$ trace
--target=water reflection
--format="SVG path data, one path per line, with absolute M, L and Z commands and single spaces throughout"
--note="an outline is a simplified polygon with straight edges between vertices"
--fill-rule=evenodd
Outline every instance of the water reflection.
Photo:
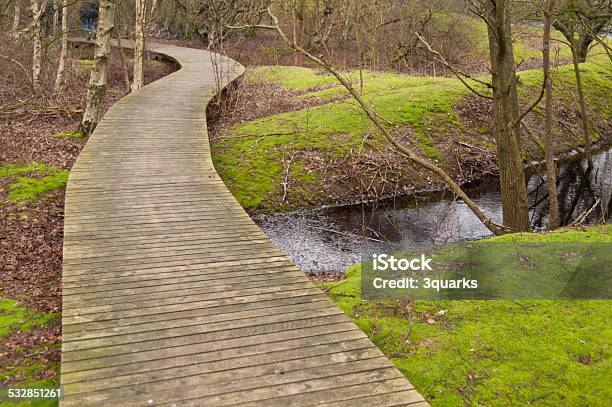
M 375 252 L 384 244 L 394 243 L 399 247 L 420 250 L 436 245 L 486 237 L 491 235 L 462 201 L 454 201 L 447 196 L 417 199 L 412 198 L 371 206 L 362 205 L 320 210 L 302 211 L 255 217 L 255 221 L 286 254 L 304 271 L 339 271 L 360 260 L 362 256 Z M 610 162 L 612 149 L 593 156 L 594 167 L 589 170 L 586 160 L 578 160 L 561 164 L 557 185 L 559 205 L 559 217 L 562 224 L 567 224 L 583 213 L 593 208 L 584 223 L 594 223 L 603 218 L 608 222 L 611 211 L 612 179 L 612 167 Z M 542 174 L 534 174 L 528 181 L 531 223 L 535 230 L 547 229 L 548 221 L 548 198 L 546 177 Z M 485 214 L 498 223 L 502 221 L 501 202 L 497 184 L 482 191 L 470 191 L 471 195 Z M 598 199 L 600 204 L 592 208 Z

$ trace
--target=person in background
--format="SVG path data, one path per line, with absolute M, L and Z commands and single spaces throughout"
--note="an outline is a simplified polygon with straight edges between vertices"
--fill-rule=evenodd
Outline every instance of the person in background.
M 86 31 L 86 36 L 88 40 L 95 38 L 97 30 L 98 21 L 99 13 L 99 0 L 83 0 L 81 3 L 80 12 L 80 16 L 82 29 Z

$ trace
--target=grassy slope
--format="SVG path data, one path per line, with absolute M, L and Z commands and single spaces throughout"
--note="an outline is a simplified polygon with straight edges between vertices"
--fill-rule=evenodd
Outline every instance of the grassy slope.
M 284 163 L 293 151 L 304 152 L 316 150 L 329 160 L 345 155 L 352 150 L 370 149 L 373 144 L 384 144 L 377 135 L 367 141 L 363 139 L 372 129 L 371 124 L 352 100 L 341 100 L 319 106 L 278 114 L 239 124 L 231 128 L 227 137 L 213 144 L 213 160 L 218 171 L 232 192 L 244 207 L 270 209 L 276 206 L 283 192 L 280 186 L 284 175 Z M 391 127 L 409 128 L 412 140 L 424 155 L 435 161 L 443 160 L 439 149 L 448 139 L 448 132 L 459 133 L 464 141 L 492 148 L 491 144 L 467 131 L 455 109 L 470 92 L 455 78 L 413 77 L 390 73 L 364 72 L 364 95 Z M 343 94 L 344 90 L 338 87 L 328 87 L 335 82 L 331 77 L 306 68 L 292 67 L 260 67 L 250 71 L 246 80 L 256 83 L 274 83 L 290 89 L 304 92 L 298 98 L 329 98 Z M 588 101 L 601 120 L 610 116 L 608 91 L 612 85 L 612 79 L 598 62 L 582 64 Z M 574 100 L 572 89 L 575 82 L 571 66 L 562 66 L 555 77 L 556 96 L 566 105 L 572 105 Z M 321 173 L 303 171 L 305 166 L 299 155 L 290 168 L 291 180 L 297 180 L 314 193 L 321 178 Z M 539 90 L 542 72 L 535 70 L 520 72 L 520 91 L 522 98 L 531 100 Z M 358 74 L 352 71 L 353 82 L 358 83 Z M 477 132 L 490 133 L 489 129 L 482 127 Z
M 407 304 L 398 302 L 362 302 L 360 298 L 360 265 L 350 267 L 342 281 L 326 284 L 330 298 L 385 352 L 416 387 L 435 406 L 488 405 L 523 405 L 606 406 L 612 395 L 610 344 L 612 337 L 612 317 L 609 311 L 612 300 L 566 301 L 419 301 Z M 611 242 L 612 225 L 589 228 L 583 231 L 563 229 L 553 233 L 511 235 L 490 239 L 482 244 L 490 242 Z M 403 339 L 408 329 L 408 308 L 413 316 L 413 326 L 407 341 Z

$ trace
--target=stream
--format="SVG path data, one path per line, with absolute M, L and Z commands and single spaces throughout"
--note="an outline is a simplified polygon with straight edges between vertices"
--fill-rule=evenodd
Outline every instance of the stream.
M 254 220 L 267 235 L 305 272 L 340 272 L 369 254 L 388 250 L 390 245 L 411 250 L 422 250 L 445 244 L 484 238 L 492 235 L 461 200 L 455 202 L 449 194 L 431 194 L 416 195 L 385 200 L 374 205 L 368 204 L 323 208 L 254 216 Z M 583 224 L 592 224 L 606 217 L 605 221 L 610 222 L 612 186 L 612 148 L 593 155 L 593 167 L 589 172 L 586 159 L 577 159 L 560 163 L 557 184 L 560 223 L 566 224 L 572 221 L 579 215 L 593 208 Z M 529 177 L 528 184 L 531 223 L 534 231 L 546 230 L 548 222 L 548 193 L 545 173 L 535 173 Z M 485 213 L 498 224 L 502 222 L 501 199 L 497 182 L 488 182 L 485 186 L 466 188 L 468 193 Z M 600 204 L 593 206 L 598 199 Z

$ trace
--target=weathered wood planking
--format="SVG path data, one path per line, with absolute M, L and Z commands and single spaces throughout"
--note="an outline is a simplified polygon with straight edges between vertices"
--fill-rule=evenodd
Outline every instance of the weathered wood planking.
M 60 405 L 67 406 L 362 406 L 427 405 L 422 397 L 367 337 L 282 254 L 248 217 L 213 169 L 206 129 L 205 106 L 219 88 L 216 72 L 223 72 L 222 85 L 235 78 L 244 70 L 238 63 L 209 52 L 166 45 L 152 45 L 151 50 L 177 60 L 182 69 L 121 99 L 110 109 L 86 145 L 71 172 L 66 195 L 63 288 L 63 335 L 61 380 L 65 395 Z

